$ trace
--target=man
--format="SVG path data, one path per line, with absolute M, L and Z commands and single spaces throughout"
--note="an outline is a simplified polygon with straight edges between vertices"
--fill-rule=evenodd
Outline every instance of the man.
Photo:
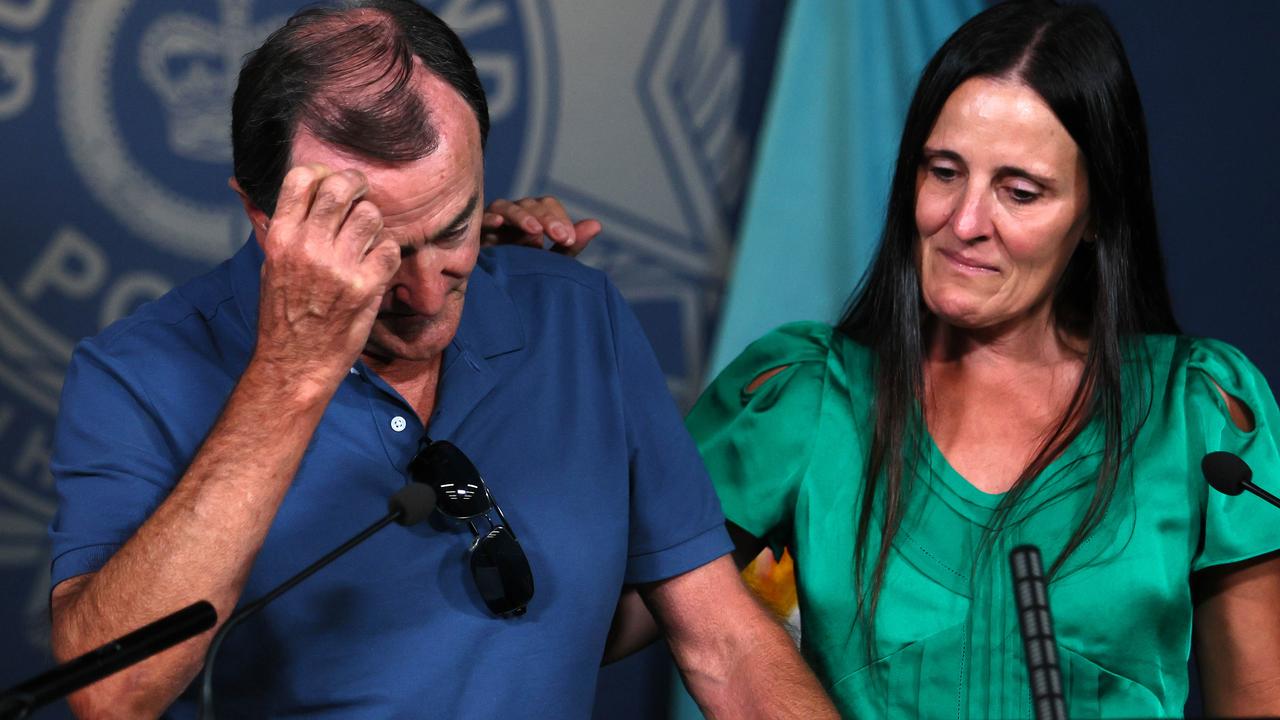
M 438 19 L 408 0 L 366 0 L 343 9 L 303 11 L 268 39 L 243 67 L 233 106 L 234 181 L 256 235 L 233 259 L 79 346 L 66 381 L 53 461 L 61 502 L 53 527 L 53 642 L 58 657 L 69 658 L 200 598 L 213 602 L 221 620 L 379 516 L 426 438 L 449 441 L 473 461 L 500 510 L 485 517 L 517 534 L 536 589 L 523 613 L 491 605 L 493 587 L 479 588 L 466 568 L 473 529 L 437 515 L 428 526 L 384 531 L 286 596 L 226 640 L 216 676 L 220 713 L 233 717 L 587 717 L 614 606 L 623 584 L 634 584 L 661 623 L 692 693 L 712 715 L 809 717 L 835 715 L 785 635 L 746 594 L 731 563 L 718 504 L 634 317 L 601 273 L 525 247 L 479 251 L 487 108 L 475 71 L 460 42 Z M 207 633 L 76 694 L 72 708 L 91 717 L 192 716 L 192 696 L 183 692 L 200 669 L 211 635 Z

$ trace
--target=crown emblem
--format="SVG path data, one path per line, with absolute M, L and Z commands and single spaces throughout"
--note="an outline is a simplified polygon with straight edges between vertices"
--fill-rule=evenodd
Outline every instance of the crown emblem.
M 164 109 L 169 148 L 176 154 L 189 159 L 219 163 L 229 162 L 231 158 L 229 142 L 230 103 L 243 57 L 260 44 L 269 32 L 283 23 L 283 18 L 275 18 L 254 24 L 251 19 L 252 0 L 218 0 L 216 21 L 188 13 L 175 13 L 159 16 L 147 29 L 140 42 L 139 63 L 142 79 L 156 94 Z

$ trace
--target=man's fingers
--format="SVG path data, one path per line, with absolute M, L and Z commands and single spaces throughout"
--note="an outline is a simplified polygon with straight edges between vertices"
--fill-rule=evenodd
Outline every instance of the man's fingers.
M 378 235 L 371 238 L 371 245 L 360 263 L 359 267 L 367 282 L 378 287 L 377 297 L 380 299 L 385 291 L 385 286 L 395 274 L 401 263 L 400 246 L 390 238 Z
M 363 199 L 356 202 L 345 219 L 335 241 L 335 248 L 345 256 L 356 261 L 366 256 L 376 243 L 383 226 L 383 218 L 380 210 L 374 203 Z
M 283 180 L 271 220 L 272 224 L 277 226 L 299 225 L 305 220 L 309 212 L 316 188 L 321 181 L 332 173 L 331 169 L 319 164 L 309 164 L 291 168 Z
M 364 175 L 357 170 L 344 170 L 329 175 L 321 180 L 315 192 L 307 222 L 322 237 L 336 240 L 354 204 L 368 192 L 369 187 Z

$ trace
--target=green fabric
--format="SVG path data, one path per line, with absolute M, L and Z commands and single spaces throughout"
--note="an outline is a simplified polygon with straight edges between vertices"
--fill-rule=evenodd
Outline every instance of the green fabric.
M 985 528 L 1000 496 L 983 493 L 953 471 L 926 433 L 906 516 L 892 548 L 875 624 L 875 647 L 854 625 L 853 543 L 861 480 L 870 438 L 873 389 L 870 351 L 822 324 L 786 325 L 754 343 L 715 380 L 687 419 L 714 479 L 728 519 L 777 548 L 789 546 L 796 560 L 803 652 L 846 717 L 1033 717 L 1006 556 L 1012 547 L 1026 542 L 1040 546 L 1047 567 L 1060 554 L 1091 495 L 1102 447 L 1101 423 L 1091 423 L 1030 487 L 1003 530 L 981 551 Z M 1260 486 L 1280 476 L 1280 411 L 1262 375 L 1238 351 L 1220 342 L 1171 336 L 1146 336 L 1126 363 L 1125 394 L 1132 412 L 1137 391 L 1148 386 L 1149 410 L 1107 516 L 1049 585 L 1069 713 L 1073 717 L 1180 716 L 1185 702 L 1192 619 L 1189 574 L 1195 570 L 1280 549 L 1280 527 L 1273 510 L 1251 496 L 1227 497 L 1209 490 L 1198 468 L 1206 451 L 1230 450 L 1248 461 Z M 1252 409 L 1258 426 L 1247 433 L 1234 426 L 1212 381 Z M 760 373 L 785 365 L 785 369 L 751 394 L 744 390 Z M 878 548 L 879 526 L 872 525 L 870 558 Z

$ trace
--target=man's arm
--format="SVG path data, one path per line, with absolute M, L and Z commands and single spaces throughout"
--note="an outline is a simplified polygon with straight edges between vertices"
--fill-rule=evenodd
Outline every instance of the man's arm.
M 839 718 L 837 712 L 798 653 L 790 637 L 755 600 L 741 580 L 730 556 L 723 557 L 676 577 L 642 586 L 639 592 L 665 634 L 688 689 L 708 718 Z
M 265 252 L 257 345 L 251 360 L 198 453 L 169 496 L 98 572 L 63 581 L 52 591 L 52 636 L 55 655 L 65 661 L 199 599 L 207 599 L 215 606 L 221 623 L 233 610 L 268 531 L 329 400 L 363 348 L 383 293 L 399 262 L 399 249 L 392 241 L 376 241 L 382 218 L 375 207 L 359 199 L 368 188 L 359 173 L 333 173 L 318 166 L 294 168 L 284 180 L 271 232 L 265 232 L 265 214 L 253 219 Z M 81 717 L 157 717 L 199 672 L 212 630 L 71 696 L 71 706 Z
M 601 663 L 605 665 L 623 659 L 653 643 L 661 636 L 661 630 L 635 585 L 623 588 L 611 625 Z M 726 527 L 734 548 L 731 556 L 740 573 L 765 549 L 766 543 L 731 522 L 725 522 Z
M 1280 717 L 1280 553 L 1272 553 L 1260 558 L 1204 570 L 1194 577 L 1193 587 L 1196 591 L 1195 632 L 1197 659 L 1201 675 L 1205 715 L 1211 717 Z

